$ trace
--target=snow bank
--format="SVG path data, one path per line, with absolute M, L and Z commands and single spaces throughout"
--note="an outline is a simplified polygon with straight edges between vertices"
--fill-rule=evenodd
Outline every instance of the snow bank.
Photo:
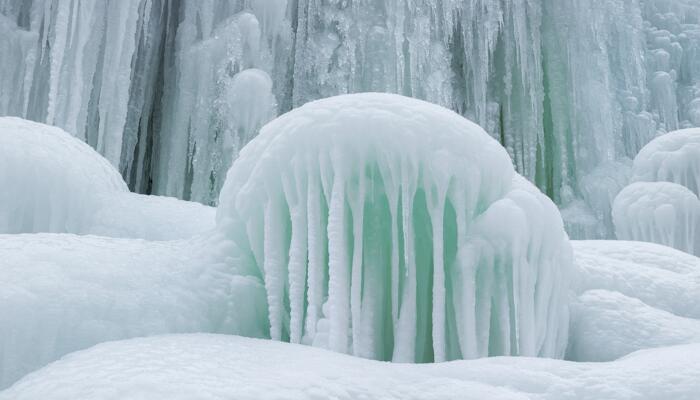
M 673 247 L 691 254 L 700 255 L 700 201 L 696 195 L 685 187 L 678 184 L 667 182 L 636 182 L 622 190 L 615 199 L 612 212 L 617 238 L 624 240 L 636 240 L 657 243 Z
M 131 194 L 118 171 L 103 157 L 86 144 L 58 128 L 12 117 L 0 117 L 0 188 L 0 233 L 26 233 L 43 232 L 89 234 L 157 240 L 178 239 L 190 237 L 213 229 L 215 212 L 213 208 L 171 198 Z
M 228 336 L 195 334 L 154 337 L 106 343 L 72 355 L 24 378 L 10 389 L 0 393 L 0 400 L 74 399 L 99 400 L 114 398 L 125 399 L 174 400 L 195 398 L 252 400 L 281 399 L 422 399 L 566 400 L 589 399 L 634 400 L 693 400 L 700 391 L 700 344 L 641 351 L 612 363 L 576 363 L 547 359 L 503 357 L 433 364 L 388 364 L 291 344 Z
M 700 296 L 700 258 L 671 248 L 652 243 L 617 241 L 572 241 L 577 268 L 574 289 L 578 296 L 572 305 L 571 326 L 567 358 L 579 361 L 605 361 L 612 360 L 639 349 L 700 341 L 700 304 L 697 300 Z
M 309 103 L 270 122 L 243 150 L 229 172 L 219 200 L 218 227 L 238 250 L 240 264 L 253 275 L 264 277 L 271 338 L 309 344 L 369 358 L 399 361 L 437 361 L 493 355 L 561 356 L 566 342 L 567 318 L 567 291 L 571 267 L 570 249 L 557 208 L 528 182 L 516 175 L 506 151 L 478 126 L 446 109 L 424 102 L 395 95 L 369 93 L 335 97 Z
M 255 279 L 237 276 L 225 257 L 229 250 L 221 245 L 198 240 L 155 242 L 62 234 L 32 234 L 28 235 L 0 235 L 0 374 L 0 388 L 5 387 L 22 376 L 70 352 L 110 340 L 165 333 L 188 332 L 221 332 L 260 336 L 265 333 L 263 321 L 266 310 L 255 309 L 257 304 L 264 304 L 264 292 Z

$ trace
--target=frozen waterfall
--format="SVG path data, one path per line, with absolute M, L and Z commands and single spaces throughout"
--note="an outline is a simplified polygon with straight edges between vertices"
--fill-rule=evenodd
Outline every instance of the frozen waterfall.
M 527 2 L 496 0 L 361 0 L 352 2 L 303 0 L 123 0 L 97 1 L 49 0 L 0 0 L 0 115 L 19 116 L 59 126 L 93 146 L 119 170 L 132 190 L 215 204 L 225 173 L 238 151 L 270 119 L 308 101 L 344 93 L 370 91 L 399 93 L 446 106 L 478 123 L 505 146 L 518 172 L 533 182 L 562 208 L 568 232 L 574 237 L 612 237 L 611 203 L 618 191 L 627 184 L 630 159 L 656 134 L 700 124 L 700 5 L 694 0 L 540 0 Z

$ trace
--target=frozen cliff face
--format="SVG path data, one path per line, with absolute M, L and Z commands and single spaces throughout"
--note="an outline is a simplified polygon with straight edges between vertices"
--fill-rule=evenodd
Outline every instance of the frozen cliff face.
M 369 358 L 409 362 L 438 361 L 496 355 L 563 356 L 568 324 L 567 291 L 571 270 L 571 249 L 555 204 L 514 171 L 506 151 L 481 128 L 447 109 L 405 97 L 378 93 L 340 96 L 309 103 L 268 123 L 233 163 L 220 197 L 217 221 L 221 234 L 233 243 L 241 272 L 264 279 L 271 339 L 310 344 Z
M 452 109 L 481 125 L 507 148 L 517 170 L 565 209 L 566 227 L 576 237 L 612 237 L 611 201 L 622 186 L 619 178 L 604 179 L 592 189 L 590 184 L 607 165 L 624 164 L 656 134 L 700 124 L 700 5 L 693 0 L 543 0 L 524 2 L 493 0 L 372 0 L 319 2 L 315 0 L 213 0 L 205 1 L 139 0 L 84 2 L 65 0 L 0 0 L 0 115 L 16 115 L 57 125 L 88 142 L 115 165 L 133 190 L 215 204 L 224 175 L 239 149 L 267 120 L 311 100 L 345 93 L 368 91 L 391 92 L 424 99 Z M 236 86 L 255 101 L 245 107 L 246 116 L 229 112 L 237 106 Z M 236 76 L 249 68 L 261 71 L 238 86 Z

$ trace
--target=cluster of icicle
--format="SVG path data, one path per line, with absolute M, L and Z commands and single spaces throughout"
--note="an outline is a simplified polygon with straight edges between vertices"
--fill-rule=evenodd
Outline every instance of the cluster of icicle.
M 633 183 L 622 190 L 615 199 L 612 213 L 615 225 L 617 238 L 621 239 L 647 241 L 667 245 L 692 254 L 700 255 L 700 200 L 697 196 L 700 192 L 700 129 L 695 128 L 675 131 L 658 137 L 645 146 L 634 160 L 633 173 Z
M 235 264 L 240 273 L 259 277 L 264 283 L 268 306 L 269 336 L 274 339 L 309 344 L 368 358 L 408 362 L 425 362 L 495 355 L 562 357 L 566 343 L 568 320 L 567 291 L 571 270 L 571 250 L 555 204 L 514 171 L 508 155 L 500 145 L 476 125 L 441 107 L 396 95 L 360 94 L 337 97 L 309 103 L 267 124 L 233 164 L 219 199 L 218 225 L 235 250 Z

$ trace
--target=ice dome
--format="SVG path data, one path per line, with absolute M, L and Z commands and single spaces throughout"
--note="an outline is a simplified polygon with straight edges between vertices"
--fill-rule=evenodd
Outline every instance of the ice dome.
M 635 158 L 633 170 L 633 181 L 660 181 L 673 182 L 685 186 L 697 195 L 700 194 L 700 128 L 689 128 L 668 133 L 656 138 L 643 147 Z
M 700 200 L 691 190 L 678 184 L 669 182 L 635 182 L 623 189 L 617 196 L 614 201 L 612 214 L 618 239 L 643 241 L 657 243 L 673 247 L 691 254 L 700 255 Z
M 311 102 L 268 123 L 242 151 L 230 170 L 220 196 L 217 217 L 218 230 L 236 247 L 236 267 L 240 273 L 261 278 L 266 292 L 270 338 L 308 344 L 369 358 L 407 362 L 424 362 L 497 355 L 562 357 L 566 343 L 568 320 L 568 288 L 572 268 L 571 249 L 559 214 L 554 204 L 515 172 L 507 152 L 479 126 L 440 106 L 396 95 L 369 93 L 339 96 Z
M 103 157 L 89 146 L 59 128 L 12 117 L 1 117 L 0 122 L 0 188 L 0 233 L 43 232 L 73 232 L 79 230 L 87 211 L 97 207 L 101 200 L 99 195 L 105 191 L 118 192 L 128 192 L 127 187 L 118 171 Z

